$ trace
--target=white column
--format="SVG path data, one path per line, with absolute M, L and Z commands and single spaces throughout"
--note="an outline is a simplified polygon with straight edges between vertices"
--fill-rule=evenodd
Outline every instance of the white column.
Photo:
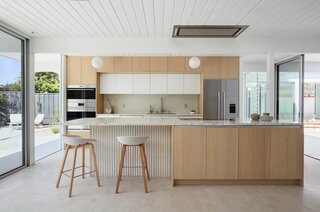
M 267 57 L 267 106 L 266 111 L 271 113 L 269 114 L 273 116 L 274 116 L 275 112 L 275 106 L 274 108 L 275 102 L 275 84 L 276 84 L 275 80 L 275 76 L 274 59 L 274 55 L 272 54 L 268 54 Z

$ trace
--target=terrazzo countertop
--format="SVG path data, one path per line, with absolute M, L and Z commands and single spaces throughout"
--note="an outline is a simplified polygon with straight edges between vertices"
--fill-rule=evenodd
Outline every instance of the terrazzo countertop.
M 116 126 L 175 126 L 233 126 L 302 126 L 303 123 L 294 122 L 290 121 L 270 121 L 266 122 L 260 121 L 252 121 L 249 119 L 237 119 L 233 121 L 227 120 L 199 120 L 195 118 L 194 120 L 182 120 L 178 118 L 167 118 L 161 117 L 153 118 L 149 118 L 143 117 L 145 118 L 85 118 L 68 121 L 61 123 L 63 125 L 82 125 L 91 126 L 95 125 Z

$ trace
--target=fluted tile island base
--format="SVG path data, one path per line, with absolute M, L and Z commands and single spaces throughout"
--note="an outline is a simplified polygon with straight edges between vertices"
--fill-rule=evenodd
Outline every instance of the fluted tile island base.
M 66 122 L 65 125 L 90 125 L 90 137 L 97 139 L 96 149 L 99 166 L 102 177 L 117 177 L 121 146 L 116 140 L 116 136 L 149 136 L 150 140 L 146 144 L 146 150 L 149 169 L 151 177 L 171 178 L 173 185 L 184 184 L 290 184 L 303 185 L 303 125 L 299 123 L 285 122 L 252 122 L 248 120 L 226 121 L 180 120 L 176 118 L 144 118 L 132 119 L 98 118 L 94 119 L 82 119 Z M 125 160 L 125 166 L 140 167 L 138 149 L 130 148 Z M 141 176 L 141 169 L 133 168 L 126 168 L 123 176 Z
M 97 148 L 97 158 L 100 170 L 100 175 L 103 177 L 116 177 L 118 174 L 118 165 L 120 161 L 121 144 L 115 140 L 117 136 L 149 136 L 149 140 L 145 145 L 148 165 L 150 177 L 164 177 L 168 178 L 171 177 L 171 127 L 169 126 L 104 126 L 94 125 L 90 127 L 90 137 L 97 139 L 96 150 Z M 141 166 L 140 157 L 140 153 L 138 147 L 127 148 L 127 151 L 125 161 L 125 166 L 131 166 L 136 167 Z M 123 171 L 123 176 L 142 176 L 141 169 L 133 168 L 125 168 Z

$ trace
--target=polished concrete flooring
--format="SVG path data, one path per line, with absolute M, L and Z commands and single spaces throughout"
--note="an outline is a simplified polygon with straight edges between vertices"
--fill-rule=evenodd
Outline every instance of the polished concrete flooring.
M 73 197 L 67 198 L 68 186 L 68 177 L 63 177 L 61 184 L 61 188 L 55 189 L 55 183 L 62 156 L 61 152 L 42 160 L 35 165 L 25 169 L 19 172 L 0 180 L 0 212 L 21 211 L 43 212 L 57 211 L 61 212 L 68 211 L 146 211 L 221 211 L 225 212 L 232 211 L 256 211 L 260 212 L 267 211 L 320 211 L 320 161 L 305 157 L 305 186 L 258 186 L 251 185 L 249 186 L 239 185 L 183 186 L 171 187 L 169 179 L 152 179 L 149 182 L 150 193 L 144 193 L 142 179 L 137 178 L 133 179 L 125 179 L 121 182 L 119 194 L 114 194 L 115 183 L 115 179 L 102 179 L 102 187 L 97 188 L 95 178 L 89 177 L 85 179 L 75 178 Z

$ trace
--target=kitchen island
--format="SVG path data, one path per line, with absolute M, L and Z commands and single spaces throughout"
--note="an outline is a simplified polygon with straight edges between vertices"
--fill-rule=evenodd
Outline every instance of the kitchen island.
M 90 137 L 97 139 L 96 148 L 99 167 L 102 177 L 117 177 L 121 146 L 116 140 L 116 136 L 149 136 L 150 140 L 146 144 L 146 150 L 149 169 L 151 177 L 170 177 L 174 185 L 181 184 L 303 184 L 303 125 L 299 123 L 273 121 L 269 122 L 253 122 L 249 120 L 222 121 L 202 120 L 193 119 L 189 120 L 182 120 L 175 117 L 169 118 L 86 118 L 66 122 L 65 125 L 90 125 Z M 139 166 L 139 153 L 137 148 L 130 148 L 125 162 L 127 166 Z M 124 176 L 141 176 L 141 169 L 125 169 Z

